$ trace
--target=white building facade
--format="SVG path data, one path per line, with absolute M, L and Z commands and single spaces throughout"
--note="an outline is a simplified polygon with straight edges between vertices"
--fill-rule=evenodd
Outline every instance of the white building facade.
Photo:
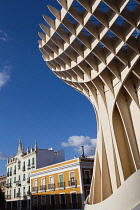
M 64 154 L 64 150 L 60 150 L 56 152 L 54 152 L 53 148 L 49 149 L 39 149 L 36 143 L 34 147 L 34 148 L 29 149 L 28 147 L 27 152 L 24 152 L 24 151 L 21 140 L 20 139 L 19 143 L 17 155 L 10 158 L 8 158 L 6 167 L 7 167 L 6 191 L 6 208 L 9 209 L 23 209 L 30 209 L 30 175 L 31 171 L 39 168 L 63 161 L 65 160 Z

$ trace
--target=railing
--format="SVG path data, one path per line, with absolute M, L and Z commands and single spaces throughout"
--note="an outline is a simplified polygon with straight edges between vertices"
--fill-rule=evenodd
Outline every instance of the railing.
M 21 185 L 21 180 L 17 180 L 19 181 L 16 181 L 16 185 L 19 186 Z
M 40 185 L 40 190 L 42 191 L 46 191 L 46 185 L 42 185 L 41 187 Z
M 27 183 L 30 183 L 30 178 L 27 178 Z
M 33 163 L 32 162 L 31 168 L 35 168 L 35 164 Z
M 59 182 L 58 184 L 58 188 L 61 188 L 59 189 L 63 188 L 64 190 L 65 186 L 65 182 Z
M 38 192 L 38 187 L 32 187 L 32 192 Z
M 91 179 L 89 178 L 84 178 L 84 184 L 91 184 Z
M 7 199 L 11 199 L 11 195 L 6 195 L 5 198 Z
M 21 197 L 21 193 L 17 193 L 17 196 L 15 197 Z
M 48 189 L 51 190 L 55 190 L 55 184 L 48 184 Z
M 30 196 L 30 191 L 28 189 L 27 194 L 27 196 Z
M 27 199 L 27 195 L 25 193 L 23 196 L 23 199 Z
M 77 180 L 72 180 L 68 181 L 68 186 L 75 187 L 77 187 Z
M 6 186 L 6 188 L 11 188 L 12 187 L 12 183 L 7 183 Z
M 27 166 L 28 171 L 31 167 L 30 165 L 27 165 Z

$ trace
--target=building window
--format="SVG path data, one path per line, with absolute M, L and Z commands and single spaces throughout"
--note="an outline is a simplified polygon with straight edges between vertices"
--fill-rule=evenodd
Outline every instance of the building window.
M 30 169 L 30 159 L 28 159 L 28 162 L 27 169 Z
M 35 165 L 34 156 L 32 159 L 32 168 L 35 168 L 34 163 Z
M 50 176 L 49 179 L 48 189 L 50 190 L 54 190 L 55 188 L 54 180 L 54 176 Z
M 64 179 L 64 174 L 59 174 L 59 181 L 58 186 L 59 188 L 63 188 L 63 190 L 65 186 Z
M 23 174 L 23 181 L 25 181 L 25 174 Z
M 22 171 L 25 171 L 25 162 L 24 160 L 23 165 Z
M 38 197 L 36 196 L 34 196 L 33 203 L 33 204 L 36 208 L 38 205 Z
M 14 189 L 14 198 L 16 198 L 16 189 Z
M 90 170 L 84 170 L 84 184 L 90 184 L 91 183 L 91 179 Z
M 16 174 L 16 164 L 14 167 L 14 174 Z
M 66 203 L 65 194 L 63 193 L 59 195 L 60 197 L 60 208 L 65 209 L 66 207 Z
M 21 162 L 22 161 L 18 160 L 18 169 L 22 168 L 21 167 Z
M 12 176 L 12 167 L 10 167 L 10 176 Z
M 28 195 L 29 197 L 30 193 L 30 186 L 28 186 L 27 196 Z
M 18 188 L 18 190 L 17 197 L 21 197 L 20 190 L 20 188 Z
M 46 196 L 44 194 L 41 198 L 41 202 L 42 206 L 45 206 L 46 204 Z
M 70 197 L 71 195 L 71 208 L 73 209 L 77 209 L 78 207 L 77 196 L 76 192 L 71 192 Z
M 32 191 L 34 192 L 38 192 L 37 181 L 37 179 L 34 180 L 34 185 L 33 186 L 35 187 L 32 187 Z
M 14 183 L 16 183 L 16 177 L 14 177 Z
M 25 187 L 23 187 L 23 195 L 24 197 L 26 193 L 25 192 Z
M 77 180 L 75 180 L 75 172 L 73 171 L 74 172 L 70 172 L 69 175 L 69 186 L 76 187 L 77 185 Z
M 9 167 L 7 170 L 7 178 L 10 174 L 9 173 Z
M 40 190 L 45 191 L 46 189 L 45 177 L 44 177 L 42 178 L 41 179 L 41 183 Z
M 54 209 L 55 207 L 55 196 L 56 195 L 52 194 L 50 196 L 50 210 L 51 208 Z

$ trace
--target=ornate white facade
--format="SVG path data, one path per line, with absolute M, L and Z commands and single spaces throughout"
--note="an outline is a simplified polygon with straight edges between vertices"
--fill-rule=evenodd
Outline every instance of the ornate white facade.
M 33 170 L 56 163 L 61 162 L 65 160 L 64 151 L 65 150 L 60 150 L 56 152 L 55 153 L 53 148 L 47 149 L 39 149 L 36 143 L 34 147 L 34 148 L 29 149 L 28 147 L 26 152 L 24 152 L 24 151 L 21 140 L 20 139 L 19 143 L 17 155 L 10 158 L 8 158 L 6 167 L 7 167 L 6 189 L 6 203 L 7 209 L 16 209 L 18 208 L 19 210 L 26 209 L 30 209 L 30 175 Z
M 116 209 L 111 207 L 111 201 L 116 208 L 119 202 L 122 209 L 131 209 L 140 203 L 140 197 L 137 196 L 140 191 L 138 182 L 130 193 L 135 195 L 135 199 L 132 199 L 131 205 L 127 200 L 127 190 L 121 191 L 125 194 L 119 200 L 115 199 L 117 203 L 113 202 L 112 197 L 117 195 L 126 184 L 132 189 L 135 179 L 131 181 L 133 177 L 139 176 L 140 162 L 140 68 L 140 0 L 62 0 L 58 0 L 62 8 L 60 11 L 51 6 L 48 6 L 55 18 L 53 19 L 45 15 L 43 17 L 48 25 L 39 24 L 44 33 L 39 33 L 41 40 L 39 40 L 39 48 L 42 54 L 44 60 L 52 71 L 61 79 L 66 83 L 85 95 L 93 105 L 96 113 L 98 127 L 97 138 L 97 148 L 90 195 L 87 200 L 86 209 Z M 102 205 L 105 200 L 109 202 L 106 208 Z

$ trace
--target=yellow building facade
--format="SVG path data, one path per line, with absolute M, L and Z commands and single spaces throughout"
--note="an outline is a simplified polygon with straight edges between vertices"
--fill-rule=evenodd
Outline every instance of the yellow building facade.
M 32 209 L 83 209 L 84 207 L 84 202 L 86 198 L 89 193 L 92 174 L 93 168 L 94 159 L 92 158 L 86 158 L 81 157 L 73 159 L 49 166 L 41 168 L 32 172 L 31 175 L 31 185 L 32 201 L 31 206 L 32 204 Z

